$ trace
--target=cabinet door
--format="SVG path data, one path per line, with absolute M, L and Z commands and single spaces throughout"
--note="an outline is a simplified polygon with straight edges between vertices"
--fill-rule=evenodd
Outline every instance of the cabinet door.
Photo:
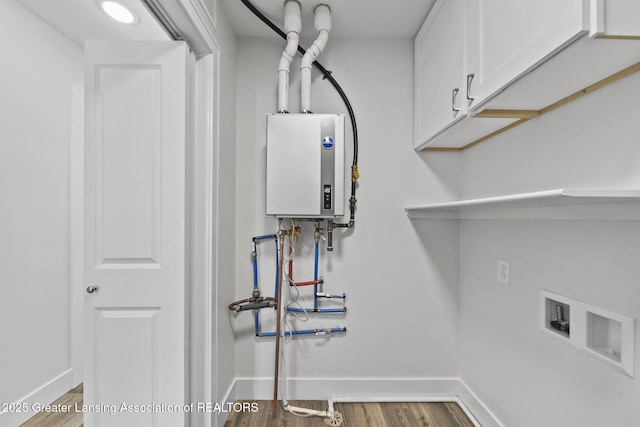
M 463 0 L 440 0 L 434 6 L 415 40 L 415 88 L 414 129 L 415 145 L 419 146 L 450 125 L 465 116 L 466 108 L 464 81 L 464 49 Z M 454 90 L 458 91 L 454 101 Z
M 588 14 L 586 2 L 582 0 L 467 0 L 466 5 L 468 62 L 469 82 L 469 96 L 474 99 L 471 107 L 479 104 L 498 92 L 513 80 L 532 69 L 586 32 L 588 25 Z

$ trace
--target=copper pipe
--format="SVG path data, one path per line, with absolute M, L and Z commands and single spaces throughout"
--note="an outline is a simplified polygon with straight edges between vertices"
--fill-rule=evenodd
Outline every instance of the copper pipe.
M 279 245 L 279 268 L 278 285 L 277 308 L 276 331 L 275 362 L 274 386 L 273 409 L 275 411 L 277 410 L 278 394 L 279 370 L 280 349 L 281 329 L 282 299 L 282 281 L 283 269 L 284 247 L 284 237 L 287 233 L 285 230 L 280 230 L 278 235 L 280 240 Z

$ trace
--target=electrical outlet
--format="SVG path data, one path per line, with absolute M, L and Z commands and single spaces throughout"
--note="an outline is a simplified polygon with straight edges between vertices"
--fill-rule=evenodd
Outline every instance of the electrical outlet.
M 497 265 L 497 280 L 503 283 L 508 284 L 510 283 L 510 262 L 508 261 L 502 260 L 498 260 Z

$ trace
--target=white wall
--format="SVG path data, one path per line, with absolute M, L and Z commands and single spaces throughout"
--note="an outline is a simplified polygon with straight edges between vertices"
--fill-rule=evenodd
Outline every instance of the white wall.
M 0 119 L 0 193 L 3 199 L 0 215 L 0 259 L 1 273 L 0 324 L 5 325 L 0 362 L 0 402 L 13 402 L 28 396 L 27 402 L 49 403 L 71 387 L 70 363 L 69 250 L 69 156 L 72 84 L 83 84 L 83 51 L 14 1 L 8 0 L 0 4 L 2 68 Z M 215 64 L 220 74 L 216 89 L 221 94 L 217 113 L 215 153 L 217 194 L 214 231 L 217 238 L 219 258 L 214 268 L 215 337 L 213 401 L 222 401 L 235 379 L 233 342 L 227 310 L 228 302 L 235 297 L 235 253 L 233 249 L 235 240 L 235 96 L 235 36 L 226 19 L 224 8 L 220 3 L 216 37 L 220 47 L 220 55 Z M 10 414 L 0 415 L 0 425 L 15 426 L 19 419 Z
M 0 402 L 13 402 L 29 395 L 70 370 L 70 276 L 69 235 L 70 231 L 69 160 L 72 84 L 83 84 L 83 58 L 81 49 L 12 0 L 0 1 L 0 51 L 2 66 L 0 85 L 0 200 L 0 323 L 3 327 L 2 348 L 0 352 Z M 9 415 L 0 416 L 0 426 L 4 424 Z M 71 379 L 67 374 L 64 379 L 70 389 Z
M 234 289 L 231 285 L 235 280 L 234 249 L 235 193 L 235 34 L 227 22 L 225 8 L 221 3 L 217 10 L 218 18 L 213 53 L 197 60 L 201 87 L 195 95 L 200 109 L 197 128 L 201 130 L 193 157 L 195 168 L 193 174 L 195 207 L 194 212 L 194 262 L 192 326 L 193 330 L 191 402 L 222 402 L 236 399 L 231 392 L 234 381 L 234 345 L 227 312 L 228 301 L 234 297 Z M 205 413 L 197 411 L 191 414 L 190 425 L 223 426 L 229 413 Z M 211 99 L 214 106 L 208 105 Z
M 347 292 L 347 316 L 329 316 L 299 324 L 300 328 L 347 326 L 348 333 L 328 339 L 317 337 L 298 338 L 287 349 L 289 377 L 298 379 L 290 384 L 290 398 L 326 398 L 330 395 L 360 395 L 377 396 L 438 394 L 433 378 L 458 377 L 456 356 L 458 352 L 457 226 L 447 223 L 433 225 L 415 224 L 408 220 L 403 209 L 406 204 L 456 198 L 458 158 L 437 154 L 429 158 L 417 156 L 412 148 L 413 46 L 411 40 L 331 39 L 320 60 L 334 75 L 350 98 L 358 120 L 360 177 L 355 230 L 337 230 L 334 236 L 335 252 L 321 251 L 320 274 L 326 278 L 325 291 L 334 293 Z M 277 67 L 284 42 L 275 36 L 267 39 L 245 38 L 238 41 L 237 109 L 236 284 L 235 299 L 248 298 L 252 291 L 251 236 L 276 232 L 276 221 L 264 216 L 265 138 L 265 115 L 277 110 Z M 236 343 L 236 375 L 239 379 L 238 398 L 268 398 L 272 391 L 274 339 L 254 337 L 252 313 L 231 314 Z M 344 105 L 331 86 L 314 71 L 312 87 L 312 110 L 317 113 L 347 113 Z M 313 272 L 313 225 L 305 222 L 294 268 L 297 280 L 310 280 Z M 260 263 L 263 294 L 273 295 L 275 245 L 270 242 L 260 245 Z M 298 59 L 292 65 L 290 111 L 300 109 Z M 347 124 L 348 166 L 351 161 L 351 129 Z M 263 330 L 274 330 L 273 321 L 264 321 Z M 264 317 L 273 320 L 273 313 L 263 309 Z
M 493 221 L 438 221 L 408 221 L 402 207 L 421 203 L 568 187 L 605 188 L 637 188 L 640 181 L 640 152 L 636 150 L 640 108 L 633 94 L 640 88 L 640 76 L 633 76 L 461 153 L 415 153 L 412 149 L 412 43 L 404 40 L 332 39 L 320 59 L 336 77 L 350 97 L 359 120 L 361 176 L 356 228 L 351 232 L 337 231 L 334 254 L 321 250 L 321 273 L 326 279 L 326 291 L 347 293 L 348 315 L 300 323 L 299 327 L 348 326 L 347 335 L 328 339 L 314 337 L 298 338 L 287 350 L 290 397 L 309 399 L 340 395 L 388 396 L 399 395 L 436 395 L 433 378 L 460 377 L 505 427 L 633 425 L 640 423 L 634 404 L 640 397 L 639 382 L 541 333 L 538 328 L 538 290 L 545 289 L 636 318 L 640 317 L 640 292 L 635 284 L 640 226 L 637 222 Z M 265 115 L 276 111 L 276 70 L 283 43 L 280 39 L 242 38 L 237 44 L 236 261 L 235 300 L 250 296 L 252 281 L 250 237 L 276 231 L 276 222 L 264 216 Z M 252 314 L 229 315 L 235 336 L 237 398 L 269 398 L 272 388 L 274 340 L 254 338 Z M 314 70 L 313 111 L 346 113 L 339 98 Z M 296 277 L 307 279 L 312 273 L 312 225 L 307 224 L 297 248 Z M 271 243 L 260 245 L 260 277 L 263 294 L 273 293 L 274 247 Z M 500 284 L 496 279 L 496 259 L 511 260 L 511 285 Z M 299 59 L 293 63 L 291 111 L 299 109 Z M 274 330 L 273 315 L 263 311 L 263 330 Z M 415 388 L 402 379 L 417 379 Z M 347 126 L 347 147 L 352 138 Z
M 460 362 L 461 378 L 506 426 L 531 427 L 563 425 L 593 427 L 608 425 L 625 426 L 640 425 L 637 403 L 640 399 L 640 383 L 586 355 L 538 331 L 538 295 L 541 288 L 639 319 L 640 315 L 640 289 L 637 285 L 640 230 L 639 222 L 579 221 L 492 221 L 462 221 L 460 234 L 461 330 Z M 634 75 L 608 87 L 512 130 L 467 151 L 462 156 L 461 194 L 466 198 L 568 187 L 579 188 L 638 188 L 640 184 L 640 153 L 638 146 L 640 107 L 634 94 L 640 89 L 640 75 Z M 511 260 L 511 285 L 505 285 L 496 280 L 496 259 Z M 635 365 L 638 370 L 640 359 L 637 351 Z M 637 328 L 636 342 L 640 336 Z

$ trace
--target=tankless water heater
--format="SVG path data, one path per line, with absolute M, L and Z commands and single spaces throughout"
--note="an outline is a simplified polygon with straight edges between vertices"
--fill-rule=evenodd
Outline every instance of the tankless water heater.
M 334 218 L 344 215 L 344 188 L 345 180 L 344 147 L 344 115 L 330 114 L 274 114 L 267 116 L 266 171 L 266 214 L 279 218 Z

